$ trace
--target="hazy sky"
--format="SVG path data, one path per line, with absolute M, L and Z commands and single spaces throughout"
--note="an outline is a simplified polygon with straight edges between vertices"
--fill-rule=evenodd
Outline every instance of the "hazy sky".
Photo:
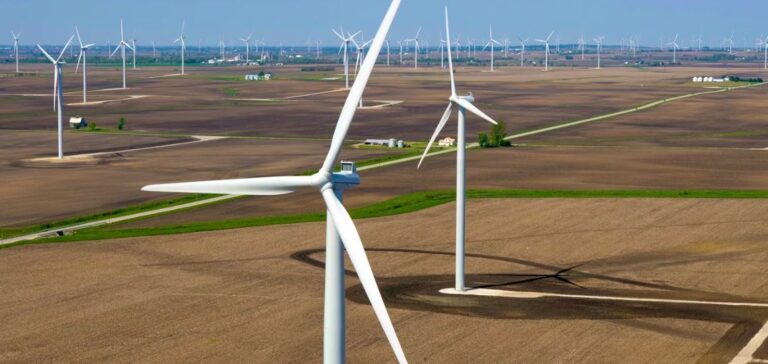
M 3 0 L 0 25 L 6 36 L 0 39 L 0 44 L 10 44 L 10 30 L 23 32 L 21 43 L 62 44 L 78 24 L 85 41 L 99 43 L 119 39 L 119 19 L 125 18 L 127 36 L 136 38 L 139 44 L 170 44 L 178 35 L 182 20 L 186 20 L 188 45 L 215 44 L 220 37 L 231 44 L 250 33 L 270 44 L 303 45 L 310 39 L 323 41 L 323 45 L 333 45 L 337 43 L 329 28 L 341 25 L 348 31 L 364 30 L 367 38 L 372 36 L 389 2 L 385 0 L 218 0 L 193 0 L 175 1 L 153 0 L 75 0 L 71 1 L 29 0 Z M 497 39 L 524 37 L 543 37 L 554 29 L 563 43 L 573 43 L 582 32 L 589 41 L 596 35 L 606 35 L 607 43 L 614 44 L 630 36 L 640 37 L 641 45 L 658 45 L 660 36 L 668 41 L 678 32 L 683 46 L 701 35 L 705 43 L 717 43 L 734 32 L 736 45 L 753 44 L 757 37 L 768 32 L 765 16 L 768 12 L 768 0 L 654 0 L 632 1 L 597 0 L 582 1 L 574 0 L 488 0 L 460 1 L 404 0 L 391 35 L 392 40 L 413 36 L 420 25 L 424 27 L 422 38 L 435 46 L 442 27 L 442 5 L 449 5 L 453 34 L 485 41 L 488 37 L 488 25 L 492 24 Z

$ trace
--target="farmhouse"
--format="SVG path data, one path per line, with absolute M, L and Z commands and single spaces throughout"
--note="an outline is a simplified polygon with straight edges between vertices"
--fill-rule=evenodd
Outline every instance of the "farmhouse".
M 443 147 L 451 147 L 455 145 L 456 139 L 449 137 L 447 137 L 438 141 L 438 146 Z
M 83 128 L 88 126 L 88 124 L 85 118 L 77 116 L 73 117 L 70 117 L 69 124 L 71 128 L 80 129 L 78 128 Z

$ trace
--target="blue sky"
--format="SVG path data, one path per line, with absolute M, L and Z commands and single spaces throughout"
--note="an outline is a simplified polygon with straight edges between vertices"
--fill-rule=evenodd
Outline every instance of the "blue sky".
M 86 42 L 103 43 L 119 39 L 119 19 L 124 17 L 128 36 L 134 36 L 140 44 L 169 44 L 177 37 L 182 20 L 186 20 L 189 45 L 215 44 L 220 37 L 231 44 L 251 32 L 270 44 L 303 45 L 309 40 L 321 40 L 324 45 L 335 45 L 336 41 L 329 28 L 342 25 L 349 31 L 363 30 L 371 36 L 390 1 L 383 0 L 269 0 L 226 0 L 222 1 L 200 0 L 171 1 L 155 0 L 131 0 L 127 1 L 97 0 L 52 1 L 48 0 L 4 0 L 0 14 L 0 29 L 8 36 L 0 37 L 0 44 L 10 44 L 10 30 L 23 32 L 22 43 L 61 44 L 71 33 L 75 25 L 79 26 Z M 751 44 L 762 34 L 768 34 L 768 25 L 764 19 L 768 11 L 768 0 L 657 0 L 627 1 L 595 0 L 586 1 L 570 0 L 488 0 L 460 1 L 404 0 L 391 36 L 393 40 L 412 36 L 420 26 L 424 27 L 422 38 L 434 45 L 442 28 L 442 5 L 449 5 L 453 34 L 485 40 L 488 36 L 488 25 L 492 24 L 497 39 L 524 37 L 543 37 L 552 30 L 556 30 L 563 43 L 573 43 L 582 32 L 588 40 L 597 35 L 606 35 L 607 43 L 614 44 L 630 36 L 638 36 L 642 45 L 658 45 L 660 36 L 668 39 L 680 32 L 683 45 L 701 35 L 705 43 L 716 42 L 734 32 L 736 45 Z

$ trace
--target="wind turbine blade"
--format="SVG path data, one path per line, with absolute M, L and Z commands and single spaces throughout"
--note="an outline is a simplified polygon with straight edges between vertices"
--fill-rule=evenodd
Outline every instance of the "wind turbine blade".
M 431 138 L 416 168 L 419 169 L 429 151 L 430 151 L 431 147 L 441 132 L 450 117 L 452 110 L 453 103 L 451 102 L 446 109 L 441 119 L 438 124 L 436 129 Z
M 181 36 L 183 37 L 185 30 L 185 21 L 183 21 L 181 29 Z
M 546 39 L 547 43 L 549 41 L 554 34 L 554 30 L 553 30 Z
M 350 90 L 344 106 L 340 114 L 331 144 L 330 149 L 322 166 L 321 171 L 327 173 L 331 172 L 337 160 L 348 130 L 356 112 L 358 105 L 380 53 L 382 46 L 400 6 L 402 0 L 393 0 L 380 26 L 369 51 L 366 56 L 360 71 L 354 82 L 353 86 Z
M 340 236 L 344 246 L 381 326 L 399 363 L 408 363 L 388 313 L 374 276 L 360 237 L 353 221 L 344 207 L 331 189 L 323 189 L 322 194 L 331 218 Z
M 418 39 L 422 30 L 422 27 L 420 27 L 417 32 L 415 38 L 416 39 Z
M 57 63 L 62 58 L 67 49 L 71 43 L 75 36 L 74 33 L 69 39 L 65 45 L 56 61 Z
M 462 98 L 452 97 L 452 101 L 456 103 L 463 108 L 468 111 L 495 125 L 498 123 L 491 118 L 491 117 L 487 115 L 467 100 Z
M 447 50 L 449 66 L 449 70 L 451 82 L 451 95 L 452 97 L 456 96 L 455 78 L 454 73 L 452 59 L 451 40 L 449 22 L 448 13 L 448 9 L 446 5 L 445 10 L 446 39 L 448 45 Z
M 357 36 L 361 34 L 361 31 L 359 31 L 355 33 L 348 36 L 350 37 L 347 37 L 351 39 L 351 40 L 355 40 L 353 39 L 357 37 Z
M 57 61 L 50 56 L 38 43 L 37 46 L 43 53 L 52 63 L 56 63 Z
M 82 49 L 80 53 L 79 53 L 76 69 L 75 73 L 77 74 L 79 69 L 79 67 L 83 53 Z
M 229 195 L 257 195 L 264 196 L 281 195 L 291 193 L 300 188 L 314 186 L 315 184 L 313 177 L 309 176 L 293 176 L 289 177 L 269 177 L 208 181 L 181 183 L 150 185 L 143 187 L 142 191 L 159 192 L 188 193 L 224 194 Z
M 81 46 L 82 48 L 83 44 L 79 31 L 78 27 L 75 27 L 77 38 L 80 46 Z
M 346 39 L 343 35 L 339 34 L 335 29 L 332 29 L 332 31 L 337 37 L 343 41 L 347 40 Z
M 123 19 L 120 20 L 121 37 L 121 41 L 125 40 L 124 39 L 124 32 Z
M 110 57 L 115 55 L 115 53 L 119 50 L 122 45 L 122 44 L 123 43 L 119 44 L 118 45 L 112 53 L 111 53 Z

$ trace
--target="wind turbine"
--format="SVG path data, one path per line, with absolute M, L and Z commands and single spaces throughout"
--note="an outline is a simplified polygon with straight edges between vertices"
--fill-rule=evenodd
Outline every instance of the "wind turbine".
M 354 41 L 354 37 L 356 37 L 360 32 L 355 33 L 354 35 L 350 35 L 346 36 L 342 27 L 340 27 L 340 32 L 338 32 L 334 29 L 331 31 L 342 41 L 342 45 L 340 47 L 340 51 L 343 51 L 343 59 L 345 74 L 346 85 L 346 89 L 349 89 L 349 60 L 348 51 L 350 42 Z
M 491 72 L 494 72 L 494 55 L 495 45 L 502 45 L 502 44 L 493 38 L 492 27 L 493 26 L 489 26 L 489 31 L 490 37 L 488 42 L 483 49 L 484 50 L 488 48 L 489 46 L 491 49 Z
M 604 39 L 604 36 L 599 36 L 593 39 L 596 43 L 597 51 L 597 68 L 595 69 L 601 69 L 601 52 Z
M 184 33 L 185 27 L 185 22 L 182 22 L 181 32 L 180 36 L 173 42 L 175 43 L 179 42 L 180 43 L 181 51 L 181 75 L 185 75 L 185 52 L 186 46 Z
M 546 44 L 545 45 L 545 70 L 543 71 L 548 71 L 548 64 L 549 46 L 549 42 L 554 33 L 554 29 L 549 35 L 547 38 L 543 39 L 538 39 L 535 41 Z
M 87 104 L 87 50 L 95 44 L 88 44 L 84 45 L 81 38 L 78 28 L 76 26 L 76 34 L 80 47 L 80 51 L 77 64 L 76 70 L 76 74 L 78 71 L 81 59 L 83 64 L 83 104 Z
M 131 39 L 132 47 L 131 46 L 133 61 L 133 66 L 132 66 L 135 71 L 136 67 L 136 39 L 134 38 L 135 39 Z
M 582 34 L 578 40 L 578 44 L 581 51 L 581 60 L 583 61 L 585 58 L 585 49 L 586 43 Z
M 447 42 L 443 39 L 442 33 L 441 31 L 440 40 L 440 44 L 441 64 L 441 68 L 444 69 L 445 67 L 444 62 L 445 58 L 444 53 L 445 55 L 445 51 L 444 50 Z M 447 46 L 450 47 L 450 45 Z
M 399 46 L 399 62 L 401 66 L 403 63 L 403 42 L 401 41 L 397 41 L 397 42 Z
M 521 68 L 524 67 L 524 58 L 526 43 L 528 42 L 529 38 L 524 39 L 518 36 L 521 46 L 521 53 L 520 66 Z
M 58 144 L 58 158 L 63 159 L 63 105 L 64 107 L 63 98 L 63 81 L 62 66 L 67 63 L 61 59 L 75 36 L 72 35 L 62 50 L 59 56 L 55 59 L 48 54 L 38 43 L 37 46 L 52 63 L 54 68 L 54 78 L 55 88 L 54 99 L 57 103 L 56 107 L 58 118 L 57 126 Z
M 764 69 L 768 69 L 768 37 L 764 38 L 764 39 L 761 37 L 759 45 L 764 47 Z
M 364 57 L 365 52 L 365 48 L 373 41 L 371 40 L 368 41 L 360 40 L 364 43 L 361 44 L 357 42 L 353 37 L 352 41 L 356 48 L 356 53 L 355 76 L 357 76 L 359 67 L 362 63 L 362 61 Z
M 406 39 L 405 42 L 414 42 L 415 46 L 414 51 L 415 60 L 414 58 L 414 69 L 418 69 L 419 46 L 419 37 L 422 30 L 421 26 L 417 32 L 414 38 L 410 39 Z
M 16 73 L 20 73 L 19 68 L 19 51 L 18 44 L 20 37 L 22 33 L 21 32 L 17 34 L 16 33 L 12 31 L 11 33 L 14 41 L 14 46 L 13 44 L 14 50 L 15 61 L 16 69 Z
M 671 45 L 673 48 L 673 64 L 676 64 L 676 52 L 678 48 L 679 50 L 679 46 L 677 42 L 679 35 L 680 34 L 677 34 L 672 42 L 669 42 L 668 45 Z
M 451 115 L 453 106 L 458 106 L 458 119 L 456 189 L 456 263 L 455 290 L 464 291 L 466 286 L 464 269 L 465 253 L 465 205 L 466 201 L 465 186 L 466 159 L 465 118 L 466 110 L 493 124 L 498 124 L 491 118 L 472 104 L 474 98 L 471 94 L 467 96 L 457 96 L 451 51 L 449 48 L 448 55 L 449 70 L 451 82 L 451 95 L 449 99 L 449 104 L 444 113 L 422 156 L 417 168 L 421 166 L 432 145 L 443 129 Z M 450 35 L 448 19 L 448 10 L 446 6 L 445 10 L 446 32 L 448 42 L 450 42 Z
M 391 65 L 390 64 L 390 42 L 388 37 L 385 41 L 386 46 L 387 50 L 387 66 Z
M 727 38 L 726 40 L 728 44 L 728 50 L 729 54 L 733 54 L 733 48 L 734 42 L 733 40 L 734 34 L 732 31 L 730 38 Z
M 313 188 L 319 190 L 327 208 L 324 326 L 324 363 L 343 363 L 345 359 L 345 322 L 344 249 L 348 255 L 393 351 L 398 362 L 407 363 L 405 356 L 379 290 L 360 237 L 354 223 L 342 202 L 342 196 L 345 189 L 352 188 L 360 183 L 360 178 L 351 162 L 342 162 L 342 172 L 333 172 L 347 133 L 356 111 L 356 106 L 363 93 L 375 65 L 385 39 L 400 5 L 401 0 L 393 0 L 380 27 L 367 56 L 341 111 L 328 154 L 319 172 L 309 176 L 273 177 L 212 181 L 144 186 L 143 191 L 191 193 L 232 194 L 241 195 L 277 195 L 288 194 L 300 189 Z
M 240 38 L 240 40 L 244 42 L 246 46 L 246 63 L 249 63 L 249 56 L 250 42 L 253 36 L 253 33 L 250 33 L 248 37 L 244 38 Z M 318 44 L 318 48 L 319 50 L 319 46 Z
M 121 50 L 122 62 L 123 89 L 127 89 L 126 82 L 126 48 L 133 49 L 124 39 L 124 31 L 123 20 L 121 19 L 120 23 L 121 33 L 121 37 L 117 47 L 110 55 L 110 57 L 114 55 L 118 50 Z

